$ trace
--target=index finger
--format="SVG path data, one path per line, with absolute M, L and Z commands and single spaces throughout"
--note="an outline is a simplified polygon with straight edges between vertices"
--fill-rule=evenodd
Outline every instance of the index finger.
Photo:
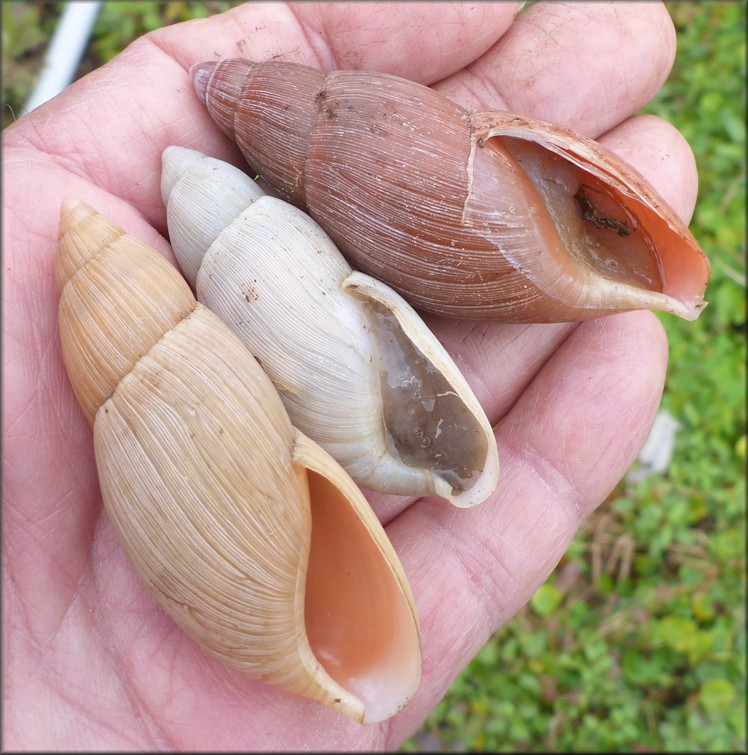
M 667 10 L 662 3 L 638 3 L 540 2 L 518 15 L 508 32 L 489 50 L 465 70 L 440 82 L 435 88 L 465 107 L 480 109 L 504 109 L 554 123 L 595 138 L 633 114 L 653 97 L 665 81 L 673 65 L 675 53 L 675 31 Z
M 338 69 L 374 70 L 404 77 L 427 85 L 458 71 L 492 47 L 511 24 L 520 4 L 516 2 L 486 3 L 467 6 L 461 3 L 407 2 L 350 3 L 342 2 L 292 2 L 286 3 L 253 3 L 205 20 L 191 22 L 188 27 L 174 26 L 161 29 L 153 34 L 153 40 L 186 69 L 197 60 L 244 57 L 254 60 L 280 59 L 308 65 L 326 71 Z

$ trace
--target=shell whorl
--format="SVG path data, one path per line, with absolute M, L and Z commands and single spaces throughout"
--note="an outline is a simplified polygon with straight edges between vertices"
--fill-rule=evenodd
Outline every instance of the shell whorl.
M 111 221 L 77 199 L 69 198 L 63 202 L 56 275 L 61 294 L 59 307 L 60 333 L 63 357 L 75 394 L 89 422 L 93 423 L 96 413 L 138 361 L 170 330 L 195 310 L 197 303 L 187 284 L 164 258 L 154 252 L 142 256 L 142 248 L 151 249 Z M 132 335 L 136 330 L 139 334 L 136 339 Z

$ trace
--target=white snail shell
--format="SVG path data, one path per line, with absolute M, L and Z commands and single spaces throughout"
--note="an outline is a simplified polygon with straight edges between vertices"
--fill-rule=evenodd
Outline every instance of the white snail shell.
M 394 290 L 363 273 L 353 271 L 322 228 L 298 208 L 263 193 L 251 179 L 235 167 L 195 151 L 173 146 L 163 152 L 162 190 L 172 247 L 185 275 L 195 287 L 197 298 L 234 329 L 274 382 L 294 425 L 325 448 L 359 484 L 385 492 L 413 495 L 437 494 L 462 507 L 482 502 L 495 489 L 498 479 L 498 454 L 491 426 L 459 369 L 417 313 Z
M 190 636 L 221 661 L 256 678 L 331 706 L 359 721 L 374 722 L 395 714 L 413 696 L 420 678 L 419 630 L 412 595 L 399 561 L 383 529 L 354 482 L 326 452 L 293 427 L 272 384 L 243 344 L 218 317 L 196 301 L 183 278 L 159 254 L 77 199 L 63 202 L 56 276 L 61 293 L 59 317 L 62 356 L 76 396 L 93 429 L 95 453 L 103 499 L 111 521 L 130 560 L 160 604 Z

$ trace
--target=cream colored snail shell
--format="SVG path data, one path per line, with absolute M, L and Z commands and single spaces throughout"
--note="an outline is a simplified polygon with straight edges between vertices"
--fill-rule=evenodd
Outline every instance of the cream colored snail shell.
M 221 661 L 253 677 L 326 704 L 361 722 L 370 723 L 392 716 L 413 696 L 421 676 L 419 631 L 412 595 L 399 561 L 382 528 L 355 483 L 327 453 L 293 427 L 273 386 L 239 338 L 215 315 L 196 301 L 184 279 L 156 252 L 77 199 L 63 202 L 56 275 L 60 291 L 59 322 L 63 358 L 74 392 L 93 429 L 95 455 L 103 499 L 111 521 L 129 559 L 159 603 L 190 636 Z
M 237 143 L 250 165 L 284 197 L 310 213 L 353 265 L 395 288 L 415 307 L 447 316 L 522 322 L 552 322 L 585 319 L 631 309 L 656 309 L 694 320 L 706 304 L 703 298 L 710 271 L 708 260 L 685 225 L 640 174 L 598 143 L 551 124 L 504 112 L 469 112 L 430 88 L 390 75 L 356 71 L 322 72 L 299 64 L 232 59 L 195 64 L 191 70 L 196 91 L 223 132 Z
M 163 152 L 162 188 L 172 249 L 188 281 L 195 287 L 197 298 L 229 325 L 256 357 L 279 391 L 293 425 L 324 447 L 358 483 L 383 492 L 417 496 L 436 494 L 462 507 L 478 504 L 494 491 L 498 481 L 498 453 L 491 425 L 456 365 L 414 309 L 389 287 L 351 268 L 323 230 L 305 213 L 280 199 L 266 195 L 249 177 L 228 163 L 174 145 Z

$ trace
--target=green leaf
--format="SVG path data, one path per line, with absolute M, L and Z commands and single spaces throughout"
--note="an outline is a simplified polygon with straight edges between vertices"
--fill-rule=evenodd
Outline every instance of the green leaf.
M 699 701 L 704 710 L 709 714 L 725 713 L 733 703 L 735 699 L 735 691 L 732 684 L 726 678 L 714 678 L 706 681 L 702 686 L 699 692 Z
M 661 656 L 653 652 L 649 657 L 638 650 L 628 649 L 623 653 L 622 664 L 622 669 L 625 679 L 630 683 L 637 686 L 646 686 L 659 683 L 663 677 L 663 669 L 664 663 Z
M 746 436 L 745 434 L 740 437 L 735 445 L 735 452 L 739 460 L 744 462 L 746 459 Z
M 540 587 L 530 601 L 530 605 L 534 612 L 540 616 L 547 616 L 556 610 L 562 602 L 564 596 L 563 592 L 554 586 L 546 583 Z

